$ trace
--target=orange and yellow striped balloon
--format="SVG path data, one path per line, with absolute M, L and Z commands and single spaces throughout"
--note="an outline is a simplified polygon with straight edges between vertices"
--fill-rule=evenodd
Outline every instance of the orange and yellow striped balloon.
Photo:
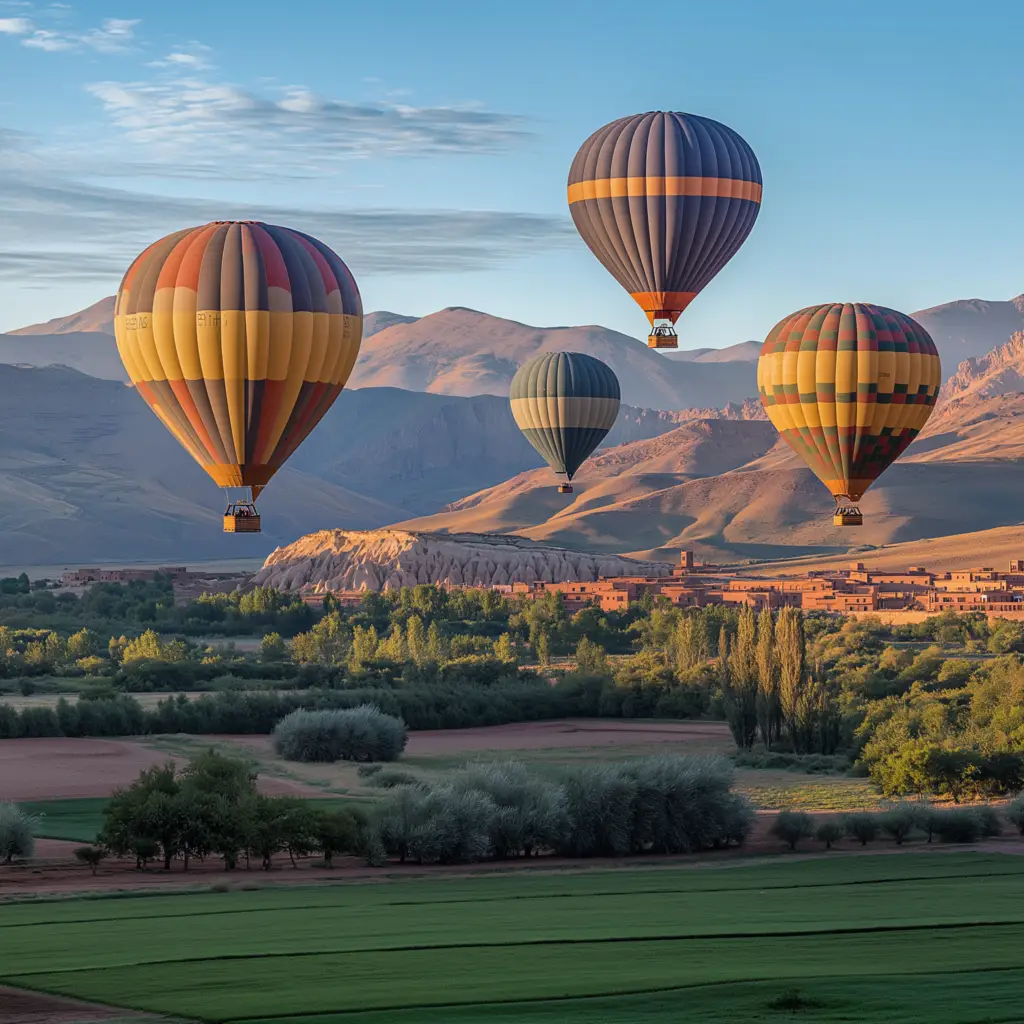
M 761 400 L 773 425 L 832 493 L 840 504 L 857 501 L 881 473 L 904 452 L 926 423 L 935 404 L 941 383 L 941 367 L 936 347 L 926 330 L 909 316 L 887 308 L 864 303 L 831 303 L 802 309 L 779 322 L 765 340 L 758 363 L 758 387 Z
M 221 221 L 176 232 L 154 243 L 137 258 L 126 273 L 115 301 L 115 332 L 120 356 L 137 391 L 170 431 L 220 487 L 251 487 L 255 497 L 323 416 L 345 386 L 359 352 L 363 321 L 360 295 L 354 279 L 341 259 L 323 243 L 298 231 L 258 222 Z

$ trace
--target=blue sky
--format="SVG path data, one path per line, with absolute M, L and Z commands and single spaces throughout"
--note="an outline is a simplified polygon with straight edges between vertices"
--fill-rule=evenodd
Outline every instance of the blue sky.
M 761 216 L 743 248 L 679 321 L 683 346 L 722 345 L 764 336 L 779 318 L 804 305 L 838 299 L 872 301 L 909 311 L 961 297 L 1008 298 L 1024 290 L 1024 218 L 1019 200 L 1024 159 L 1024 64 L 1019 57 L 1024 10 L 1014 3 L 895 0 L 843 4 L 781 0 L 708 2 L 485 2 L 185 0 L 163 5 L 104 0 L 50 5 L 0 1 L 0 331 L 73 311 L 115 290 L 122 272 L 141 247 L 170 230 L 215 218 L 260 217 L 308 229 L 332 245 L 356 273 L 367 308 L 422 315 L 448 305 L 464 305 L 540 325 L 600 323 L 641 337 L 647 321 L 576 236 L 565 203 L 565 179 L 574 152 L 592 131 L 616 117 L 649 109 L 677 109 L 715 117 L 741 132 L 759 156 L 765 184 Z

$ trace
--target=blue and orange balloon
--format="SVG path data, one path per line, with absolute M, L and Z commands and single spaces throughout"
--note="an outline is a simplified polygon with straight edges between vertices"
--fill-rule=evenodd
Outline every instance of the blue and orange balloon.
M 568 177 L 568 201 L 576 229 L 598 259 L 644 310 L 653 328 L 647 343 L 654 348 L 677 348 L 674 323 L 695 297 L 730 260 L 751 231 L 759 211 L 762 191 L 761 171 L 753 151 L 738 133 L 714 120 L 687 113 L 651 112 L 618 119 L 595 132 L 578 150 Z

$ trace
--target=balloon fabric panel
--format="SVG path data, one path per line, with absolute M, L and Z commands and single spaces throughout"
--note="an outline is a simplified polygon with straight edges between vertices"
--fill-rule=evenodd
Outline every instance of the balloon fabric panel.
M 568 181 L 568 199 L 573 219 L 582 238 L 606 268 L 648 314 L 648 318 L 674 320 L 736 253 L 754 225 L 761 201 L 761 174 L 754 152 L 736 132 L 721 123 L 691 114 L 653 112 L 619 119 L 594 133 L 581 147 L 572 164 Z
M 571 480 L 581 465 L 600 443 L 614 424 L 618 413 L 620 394 L 618 381 L 611 369 L 598 360 L 581 353 L 544 353 L 527 362 L 516 374 L 511 385 L 510 398 L 514 419 L 527 439 L 557 473 L 564 474 Z
M 115 304 L 115 330 L 119 351 L 132 382 L 160 419 L 220 486 L 263 486 L 314 427 L 344 387 L 360 347 L 363 314 L 357 286 L 343 262 L 324 244 L 297 231 L 257 222 L 216 222 L 169 235 L 144 251 L 127 271 Z
M 924 426 L 935 405 L 941 383 L 941 368 L 937 350 L 926 330 L 909 316 L 887 308 L 863 303 L 832 303 L 803 309 L 781 320 L 766 338 L 758 364 L 758 390 L 770 420 L 784 438 L 836 497 L 846 496 L 856 502 L 885 469 L 902 454 Z

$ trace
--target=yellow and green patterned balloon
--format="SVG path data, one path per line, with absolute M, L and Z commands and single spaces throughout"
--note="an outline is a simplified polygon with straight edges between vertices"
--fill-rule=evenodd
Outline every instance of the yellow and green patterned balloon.
M 903 453 L 924 426 L 934 408 L 941 382 L 940 359 L 933 340 L 922 326 L 907 315 L 888 308 L 865 303 L 830 303 L 806 308 L 781 320 L 764 341 L 757 370 L 759 395 L 772 423 L 835 497 L 840 509 L 855 504 L 876 479 Z M 859 510 L 852 509 L 846 523 L 859 523 Z

